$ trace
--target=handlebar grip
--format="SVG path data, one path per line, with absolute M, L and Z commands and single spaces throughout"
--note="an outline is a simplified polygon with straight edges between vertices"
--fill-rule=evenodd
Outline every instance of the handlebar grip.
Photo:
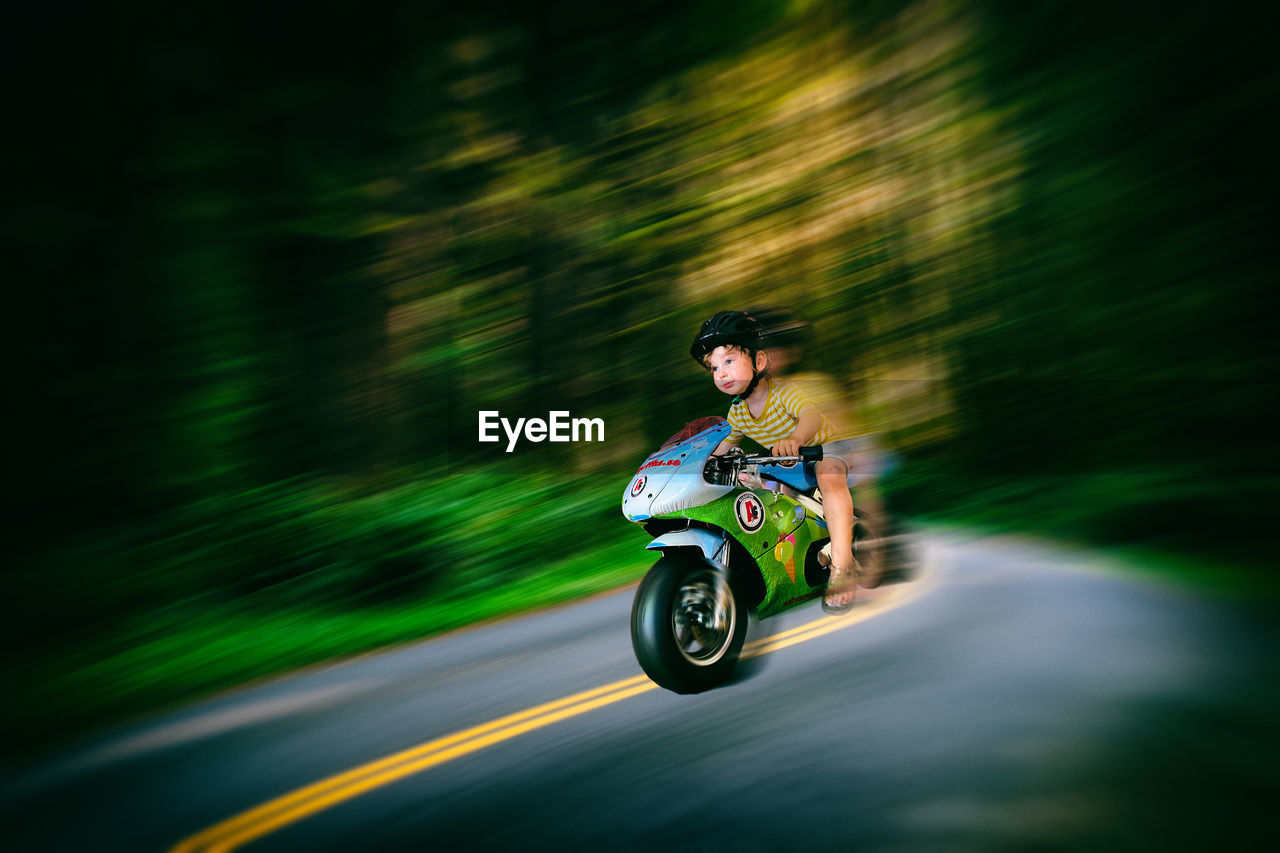
M 808 462 L 815 462 L 823 460 L 823 449 L 821 445 L 814 445 L 816 446 L 803 447 L 799 449 L 799 454 L 802 459 Z

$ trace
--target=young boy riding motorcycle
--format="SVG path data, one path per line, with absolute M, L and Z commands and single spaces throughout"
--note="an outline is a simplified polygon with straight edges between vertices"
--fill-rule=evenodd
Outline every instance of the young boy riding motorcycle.
M 773 456 L 796 456 L 801 446 L 823 445 L 823 458 L 814 468 L 823 499 L 823 511 L 831 538 L 830 577 L 822 606 L 827 613 L 843 613 L 853 605 L 857 585 L 871 587 L 879 583 L 879 566 L 860 567 L 853 555 L 854 512 L 849 480 L 862 444 L 824 413 L 819 404 L 794 383 L 771 374 L 765 329 L 758 321 L 743 311 L 721 311 L 704 322 L 690 349 L 691 357 L 708 370 L 718 389 L 734 398 L 726 418 L 733 430 L 714 451 L 717 456 L 737 447 L 745 434 L 768 449 Z

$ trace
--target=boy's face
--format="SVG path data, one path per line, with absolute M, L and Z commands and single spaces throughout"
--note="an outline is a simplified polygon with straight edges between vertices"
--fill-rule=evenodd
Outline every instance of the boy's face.
M 746 390 L 753 376 L 752 363 L 748 353 L 736 346 L 717 346 L 705 359 L 717 388 L 727 394 L 736 396 Z

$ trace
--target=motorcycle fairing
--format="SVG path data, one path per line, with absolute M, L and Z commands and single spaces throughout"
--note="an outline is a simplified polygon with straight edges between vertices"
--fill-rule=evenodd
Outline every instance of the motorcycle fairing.
M 703 504 L 734 491 L 734 487 L 710 484 L 703 478 L 703 469 L 707 459 L 718 444 L 732 429 L 727 423 L 718 423 L 687 439 L 657 452 L 648 457 L 629 482 L 624 493 L 622 505 L 623 514 L 629 519 L 637 522 L 677 512 L 694 505 Z

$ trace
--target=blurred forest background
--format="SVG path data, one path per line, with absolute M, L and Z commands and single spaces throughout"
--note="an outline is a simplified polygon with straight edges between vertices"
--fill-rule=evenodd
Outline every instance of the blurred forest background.
M 903 460 L 888 487 L 901 513 L 1155 548 L 1205 568 L 1273 565 L 1268 520 L 1279 471 L 1266 406 L 1276 398 L 1272 216 L 1277 166 L 1270 122 L 1277 82 L 1272 30 L 1241 7 L 1005 2 L 635 1 L 628 3 L 420 3 L 361 8 L 292 3 L 28 12 L 7 58 L 19 156 L 10 161 L 9 257 L 16 382 L 9 660 L 22 701 L 8 703 L 9 731 L 31 745 L 262 674 L 637 579 L 648 562 L 643 535 L 620 517 L 620 492 L 641 459 L 688 418 L 724 411 L 726 401 L 686 356 L 696 325 L 713 311 L 761 303 L 792 306 L 815 330 L 804 367 L 841 378 Z M 606 421 L 603 444 L 478 444 L 478 410 L 515 418 L 560 409 Z

